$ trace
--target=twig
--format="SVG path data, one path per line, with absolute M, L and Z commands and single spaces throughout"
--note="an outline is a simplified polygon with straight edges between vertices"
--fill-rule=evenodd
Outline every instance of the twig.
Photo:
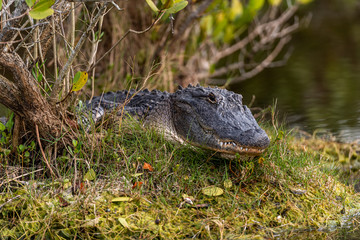
M 99 21 L 98 31 L 98 35 L 96 37 L 96 34 L 93 29 L 92 31 L 93 37 L 92 45 L 92 49 L 88 68 L 94 63 L 96 59 L 96 55 L 98 50 L 98 46 L 100 41 L 101 32 L 103 23 L 103 16 L 102 16 Z M 95 68 L 92 69 L 91 86 L 91 92 L 90 103 L 95 93 Z
M 263 61 L 250 71 L 243 74 L 243 75 L 231 79 L 231 84 L 237 83 L 245 80 L 250 78 L 254 76 L 260 72 L 265 68 L 270 65 L 272 61 L 276 58 L 285 45 L 285 44 L 289 42 L 291 38 L 292 37 L 288 36 L 286 37 L 281 39 L 277 45 L 274 49 Z M 223 85 L 224 81 L 225 80 L 213 79 L 209 79 L 209 83 L 212 84 L 220 84 L 220 81 Z
M 48 168 L 49 169 L 52 176 L 52 177 L 56 177 L 56 176 L 51 167 L 46 157 L 43 149 L 41 143 L 39 133 L 38 127 L 39 126 L 35 125 L 36 134 L 38 143 L 43 157 L 46 164 Z
M 157 17 L 155 21 L 148 27 L 144 30 L 140 31 L 132 30 L 134 29 L 129 29 L 114 45 L 90 67 L 87 71 L 88 72 L 90 72 L 98 63 L 114 49 L 122 40 L 126 38 L 127 35 L 131 33 L 138 34 L 142 34 L 148 32 L 153 26 L 157 24 L 157 22 L 161 19 L 165 12 L 164 10 L 164 12 L 160 12 Z
M 55 17 L 53 16 L 51 17 L 51 21 L 53 36 L 53 46 L 54 62 L 54 71 L 55 79 L 57 79 L 58 75 L 57 62 L 58 58 L 57 60 L 57 48 L 56 39 L 55 22 Z
M 11 0 L 9 1 L 8 1 L 7 5 L 2 7 L 2 10 L 0 11 L 0 15 L 5 14 L 6 10 L 12 5 L 10 4 L 13 4 L 15 0 Z
M 107 5 L 107 3 L 105 3 L 100 9 L 97 14 L 89 25 L 85 32 L 83 33 L 78 42 L 75 48 L 72 52 L 68 59 L 68 60 L 63 68 L 60 73 L 58 78 L 57 78 L 52 92 L 51 93 L 51 101 L 56 103 L 58 94 L 59 93 L 63 86 L 63 79 L 69 70 L 69 69 L 79 52 L 81 48 L 88 36 L 91 31 L 95 26 L 99 19 L 104 13 L 106 9 Z
M 228 48 L 225 49 L 217 53 L 214 57 L 211 62 L 214 63 L 218 62 L 221 59 L 234 53 L 239 50 L 243 48 L 247 45 L 264 30 L 273 28 L 274 26 L 278 26 L 285 23 L 296 11 L 298 7 L 299 6 L 295 5 L 282 14 L 279 18 L 273 21 L 257 26 L 247 37 Z
M 27 27 L 23 27 L 19 28 L 15 27 L 9 27 L 10 30 L 20 31 L 24 31 L 32 29 L 36 27 L 49 24 L 49 22 L 45 22 L 47 21 L 43 22 L 40 22 L 31 26 Z
M 9 203 L 18 198 L 20 198 L 20 195 L 18 195 L 10 199 L 4 203 L 0 205 L 0 211 L 3 207 L 4 206 Z
M 9 180 L 5 181 L 1 183 L 0 182 L 0 187 L 4 185 L 5 184 L 9 183 L 15 180 L 26 176 L 40 171 L 42 171 L 45 169 L 37 169 L 37 170 L 23 174 L 19 176 L 13 178 Z

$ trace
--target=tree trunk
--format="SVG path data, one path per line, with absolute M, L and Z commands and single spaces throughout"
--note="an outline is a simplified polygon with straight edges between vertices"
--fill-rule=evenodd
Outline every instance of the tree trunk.
M 35 126 L 38 126 L 40 136 L 45 139 L 50 140 L 54 140 L 60 137 L 66 128 L 58 115 L 56 110 L 49 104 L 41 93 L 36 80 L 29 71 L 20 57 L 15 53 L 2 53 L 0 56 L 0 64 L 8 76 L 11 72 L 13 82 L 0 75 L 0 92 L 3 92 L 0 96 L 0 101 L 7 107 L 14 111 L 25 123 L 27 128 L 35 133 Z

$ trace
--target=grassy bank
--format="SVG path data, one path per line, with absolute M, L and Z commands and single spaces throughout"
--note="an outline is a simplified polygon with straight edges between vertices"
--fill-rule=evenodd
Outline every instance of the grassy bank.
M 89 139 L 82 135 L 68 147 L 68 152 L 58 157 L 54 168 L 61 177 L 53 180 L 43 172 L 43 166 L 28 168 L 17 168 L 1 165 L 2 176 L 0 202 L 0 233 L 2 238 L 63 239 L 117 238 L 122 239 L 179 239 L 194 238 L 213 239 L 272 238 L 276 236 L 287 238 L 295 236 L 304 230 L 324 228 L 329 229 L 342 225 L 345 217 L 360 211 L 360 201 L 352 186 L 347 186 L 336 178 L 340 165 L 328 157 L 324 148 L 316 148 L 314 142 L 308 140 L 300 140 L 283 131 L 267 127 L 272 142 L 269 148 L 261 157 L 239 157 L 233 160 L 221 159 L 211 153 L 189 147 L 167 142 L 163 137 L 150 130 L 145 130 L 137 123 L 131 120 L 124 120 L 121 124 L 117 123 L 110 128 L 99 127 Z M 324 232 L 312 232 L 314 238 L 329 236 Z M 21 178 L 17 177 L 32 172 Z M 6 162 L 3 155 L 2 163 Z

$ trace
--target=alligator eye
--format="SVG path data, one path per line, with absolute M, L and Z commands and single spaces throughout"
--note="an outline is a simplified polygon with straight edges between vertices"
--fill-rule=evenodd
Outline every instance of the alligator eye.
M 213 93 L 210 93 L 208 96 L 208 101 L 212 103 L 216 103 L 217 102 L 216 97 Z

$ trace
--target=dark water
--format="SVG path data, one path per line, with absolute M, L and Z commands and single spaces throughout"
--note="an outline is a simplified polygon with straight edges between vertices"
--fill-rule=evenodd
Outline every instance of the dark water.
M 251 102 L 252 95 L 256 95 L 255 106 L 265 107 L 277 101 L 277 108 L 280 116 L 285 116 L 287 122 L 291 127 L 296 126 L 307 131 L 312 132 L 317 129 L 323 129 L 332 133 L 342 141 L 360 141 L 360 1 L 342 0 L 316 0 L 300 11 L 304 13 L 312 12 L 312 19 L 309 26 L 295 34 L 290 45 L 295 49 L 286 66 L 278 68 L 267 69 L 255 78 L 231 87 L 235 91 L 241 93 L 244 97 L 244 103 Z

